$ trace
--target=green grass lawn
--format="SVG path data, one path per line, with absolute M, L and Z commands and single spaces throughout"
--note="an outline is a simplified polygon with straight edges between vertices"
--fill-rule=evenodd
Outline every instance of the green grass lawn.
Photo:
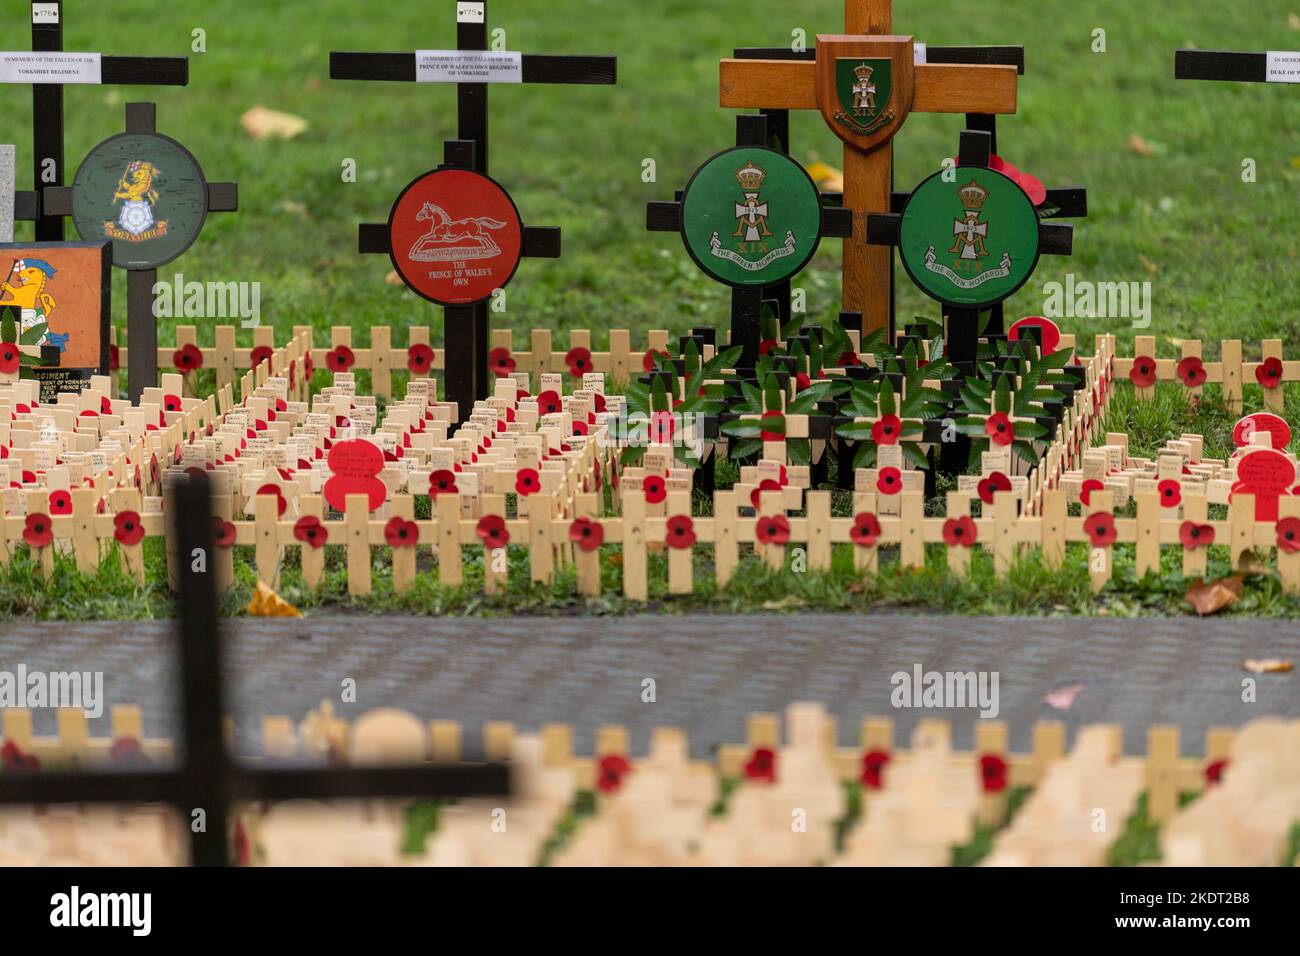
M 1162 8 L 1120 0 L 992 2 L 973 8 L 956 0 L 895 0 L 895 28 L 932 44 L 1021 43 L 1027 50 L 1019 113 L 1000 124 L 1001 153 L 1051 184 L 1086 184 L 1092 216 L 1078 224 L 1073 258 L 1049 258 L 1008 307 L 1016 315 L 1041 311 L 1044 284 L 1072 270 L 1080 280 L 1151 280 L 1155 314 L 1149 332 L 1165 338 L 1281 337 L 1295 346 L 1300 282 L 1294 233 L 1300 172 L 1297 90 L 1275 85 L 1173 81 L 1173 52 L 1178 47 L 1263 50 L 1300 46 L 1292 3 L 1264 0 L 1232 12 L 1212 0 L 1192 0 Z M 69 4 L 65 48 L 125 54 L 184 55 L 196 27 L 206 30 L 207 53 L 192 54 L 189 88 L 72 87 L 66 93 L 68 178 L 91 146 L 122 128 L 124 102 L 151 97 L 159 103 L 159 129 L 190 146 L 211 180 L 239 180 L 242 212 L 214 217 L 197 245 L 159 278 L 262 282 L 263 321 L 285 333 L 293 324 L 349 325 L 361 335 L 371 324 L 431 324 L 441 342 L 441 311 L 385 280 L 387 259 L 356 255 L 356 223 L 383 220 L 398 190 L 441 158 L 441 140 L 455 135 L 455 93 L 441 87 L 329 81 L 328 51 L 436 48 L 454 45 L 452 2 L 371 6 L 347 0 L 286 0 L 253 6 L 242 0 Z M 609 329 L 685 328 L 727 322 L 727 295 L 697 272 L 674 237 L 644 231 L 644 202 L 669 198 L 703 159 L 733 141 L 733 113 L 717 108 L 718 61 L 736 46 L 784 44 L 795 27 L 813 35 L 842 30 L 841 0 L 753 0 L 741 7 L 684 0 L 493 0 L 490 25 L 506 29 L 511 50 L 619 56 L 618 87 L 497 87 L 492 90 L 492 171 L 511 189 L 528 223 L 561 225 L 566 249 L 560 262 L 526 261 L 511 288 L 507 313 L 493 319 L 520 332 L 531 327 Z M 914 185 L 956 150 L 961 116 L 917 114 L 897 139 L 898 185 Z M 825 319 L 838 311 L 838 242 L 830 242 L 801 279 L 811 315 Z M 302 115 L 311 128 L 295 141 L 252 141 L 240 130 L 239 115 L 257 104 Z M 4 87 L 0 103 L 19 151 L 20 186 L 31 186 L 30 95 L 26 87 Z M 840 145 L 817 114 L 796 116 L 793 137 L 797 158 L 839 164 Z M 6 49 L 27 48 L 26 3 L 5 2 Z M 935 312 L 900 273 L 900 316 Z M 1133 334 L 1126 321 L 1073 320 L 1067 332 Z M 1241 183 L 1241 161 L 1249 156 L 1258 163 L 1258 183 Z M 118 272 L 114 316 L 123 327 L 125 283 Z M 1092 30 L 1106 30 L 1107 53 L 1091 53 Z M 358 182 L 342 182 L 342 162 L 357 161 Z M 657 163 L 658 183 L 642 183 L 642 162 Z M 1145 157 L 1128 146 L 1136 133 L 1156 153 Z

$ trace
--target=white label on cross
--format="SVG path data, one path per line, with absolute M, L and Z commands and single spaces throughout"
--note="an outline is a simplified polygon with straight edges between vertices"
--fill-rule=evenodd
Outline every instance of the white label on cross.
M 101 55 L 96 53 L 54 52 L 0 52 L 0 84 L 101 84 Z
M 485 4 L 481 2 L 465 2 L 457 3 L 457 23 L 485 23 Z
M 1300 83 L 1300 52 L 1288 52 L 1268 51 L 1266 55 L 1266 81 L 1274 83 Z
M 59 23 L 59 8 L 57 3 L 51 2 L 38 2 L 32 4 L 32 24 L 51 25 Z
M 416 51 L 417 82 L 434 83 L 522 83 L 522 53 L 513 52 L 435 50 Z
M 914 42 L 914 64 L 927 64 L 927 46 L 925 42 Z

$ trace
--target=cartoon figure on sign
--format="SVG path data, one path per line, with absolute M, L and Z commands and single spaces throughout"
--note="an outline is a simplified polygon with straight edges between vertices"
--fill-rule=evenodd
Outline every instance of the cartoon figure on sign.
M 971 182 L 959 188 L 958 193 L 964 212 L 962 218 L 954 220 L 953 233 L 956 238 L 948 253 L 959 253 L 960 260 L 973 260 L 990 255 L 984 245 L 988 232 L 988 223 L 981 220 L 981 210 L 990 193 L 973 180 Z
M 168 222 L 155 220 L 153 208 L 160 196 L 154 187 L 154 179 L 161 175 L 161 169 L 147 161 L 132 161 L 119 180 L 114 196 L 115 201 L 123 201 L 116 223 L 110 222 L 105 223 L 105 235 L 111 238 L 132 242 L 141 242 L 167 234 Z
M 331 449 L 327 461 L 332 476 L 324 483 L 323 494 L 328 504 L 337 511 L 345 512 L 347 495 L 368 495 L 369 511 L 373 512 L 383 506 L 387 497 L 387 486 L 378 476 L 384 467 L 384 454 L 377 445 L 364 439 L 337 442 Z
M 47 287 L 57 270 L 42 259 L 19 259 L 14 262 L 8 279 L 0 284 L 0 306 L 13 306 L 21 311 L 19 344 L 37 346 L 53 345 L 65 352 L 69 335 L 50 332 L 48 322 L 56 307 L 56 301 Z
M 428 231 L 416 240 L 408 255 L 411 260 L 425 262 L 436 261 L 482 259 L 497 257 L 501 250 L 489 232 L 506 228 L 508 223 L 488 217 L 454 220 L 441 206 L 425 201 L 416 217 L 416 221 L 433 221 Z

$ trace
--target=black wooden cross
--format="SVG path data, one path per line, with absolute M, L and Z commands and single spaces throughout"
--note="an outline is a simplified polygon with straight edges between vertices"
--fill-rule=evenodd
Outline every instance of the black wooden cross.
M 925 62 L 937 64 L 1016 66 L 1019 76 L 1025 73 L 1024 46 L 995 45 L 991 46 L 926 46 Z M 1087 216 L 1087 190 L 1081 186 L 1048 188 L 1045 204 L 1049 209 L 1044 218 L 1081 218 Z M 797 51 L 787 47 L 764 48 L 736 48 L 732 55 L 737 59 L 816 61 L 816 48 Z M 790 155 L 789 111 L 784 109 L 761 109 L 757 112 L 768 119 L 768 146 Z M 791 282 L 787 280 L 764 291 L 764 297 L 771 302 L 783 324 L 791 318 Z M 991 152 L 997 153 L 996 115 L 990 114 L 965 114 L 965 129 L 989 132 L 991 139 Z M 1003 307 L 1001 303 L 992 308 L 989 331 L 1000 331 L 1004 328 Z M 909 193 L 891 193 L 891 212 L 899 213 L 906 203 Z M 894 321 L 894 299 L 893 280 L 895 264 L 891 261 L 890 315 L 891 327 Z M 822 199 L 828 204 L 839 205 L 843 198 L 839 193 L 825 192 Z
M 1259 52 L 1212 51 L 1180 49 L 1175 54 L 1175 78 L 1182 80 L 1217 80 L 1237 82 L 1296 82 L 1296 79 L 1285 80 L 1269 77 L 1269 58 L 1278 54 Z M 1291 53 L 1284 56 L 1300 60 L 1300 54 Z
M 758 357 L 762 308 L 772 287 L 732 288 L 731 327 L 730 345 L 742 347 L 743 351 L 737 365 L 737 370 L 752 370 Z M 678 189 L 672 202 L 650 202 L 647 206 L 647 231 L 678 232 L 681 228 L 682 191 Z M 736 146 L 769 146 L 768 116 L 761 114 L 740 114 L 736 118 Z M 853 219 L 851 211 L 836 206 L 822 205 L 821 237 L 849 238 L 852 234 Z
M 35 241 L 62 241 L 64 237 L 63 217 L 41 209 L 41 192 L 47 187 L 64 185 L 63 84 L 33 83 L 33 191 L 17 191 L 15 198 L 15 219 L 19 221 L 35 221 Z M 184 57 L 146 57 L 105 55 L 100 58 L 101 83 L 105 85 L 134 85 L 185 86 L 188 82 L 188 59 Z M 63 52 L 64 4 L 62 0 L 31 0 L 32 48 L 33 53 Z
M 945 315 L 949 322 L 946 340 L 946 357 L 955 366 L 970 373 L 977 358 L 980 310 L 945 307 Z M 980 130 L 965 130 L 960 136 L 959 166 L 989 166 L 992 149 L 992 133 Z M 1069 225 L 1039 221 L 1039 249 L 1042 254 L 1070 255 L 1072 251 L 1073 228 Z M 899 239 L 901 213 L 892 212 L 888 214 L 875 214 L 868 216 L 868 233 L 866 240 L 869 244 L 897 246 Z
M 475 400 L 488 397 L 490 377 L 487 364 L 490 321 L 487 302 L 475 306 L 445 307 L 445 397 L 459 405 L 461 422 L 467 419 Z M 488 87 L 487 83 L 457 83 L 458 138 L 444 143 L 444 166 L 489 173 L 489 143 Z M 616 83 L 617 58 L 606 56 L 556 56 L 523 54 L 522 58 L 522 83 L 609 85 Z M 330 52 L 330 79 L 409 82 L 417 82 L 417 55 L 413 52 Z M 487 5 L 485 0 L 457 3 L 457 51 L 488 50 Z M 524 228 L 523 256 L 536 258 L 559 258 L 561 237 L 559 228 Z M 362 223 L 359 228 L 359 251 L 364 254 L 389 254 L 389 243 L 386 225 Z
M 154 309 L 154 289 L 157 279 L 157 269 L 127 270 L 128 356 L 128 394 L 132 402 L 138 402 L 144 389 L 158 384 L 158 354 L 157 321 Z M 151 134 L 156 132 L 156 103 L 126 103 L 125 114 L 125 132 L 133 134 Z M 234 212 L 238 210 L 238 190 L 235 182 L 207 182 L 207 212 Z M 43 215 L 47 217 L 71 216 L 73 212 L 72 188 L 64 186 L 45 187 L 41 203 Z
M 231 859 L 227 833 L 227 816 L 234 801 L 317 799 L 321 800 L 426 797 L 509 796 L 509 769 L 503 764 L 472 764 L 350 769 L 281 768 L 253 769 L 232 760 L 225 747 L 222 724 L 225 707 L 219 607 L 213 572 L 194 572 L 189 556 L 199 550 L 210 555 L 214 544 L 210 490 L 206 476 L 177 485 L 168 513 L 175 516 L 179 553 L 188 557 L 180 563 L 180 589 L 177 601 L 180 631 L 181 712 L 183 724 L 182 757 L 176 770 L 69 773 L 0 773 L 0 805 L 64 803 L 88 804 L 165 802 L 171 804 L 190 825 L 190 861 L 193 866 L 226 866 Z M 190 816 L 196 809 L 203 809 L 207 825 L 196 831 Z

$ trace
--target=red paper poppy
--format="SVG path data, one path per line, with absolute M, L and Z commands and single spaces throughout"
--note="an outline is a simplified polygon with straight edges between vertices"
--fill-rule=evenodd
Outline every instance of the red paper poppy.
M 565 356 L 565 362 L 573 378 L 581 378 L 584 374 L 592 371 L 592 358 L 590 350 L 584 347 L 578 346 L 570 349 Z
M 945 543 L 950 547 L 959 546 L 970 548 L 975 544 L 978 538 L 978 527 L 970 516 L 961 516 L 947 519 L 943 527 L 943 535 Z
M 980 757 L 979 764 L 982 786 L 985 793 L 998 793 L 1006 790 L 1007 782 L 1008 763 L 1002 757 L 994 754 L 985 754 Z
M 857 353 L 851 350 L 847 350 L 841 354 L 837 364 L 840 367 L 849 367 L 860 366 L 863 364 Z
M 764 339 L 760 341 L 758 350 L 760 356 L 765 356 L 771 353 L 775 350 L 779 348 L 779 342 L 774 339 Z
M 780 431 L 767 431 L 765 430 L 760 432 L 760 440 L 764 442 L 783 442 L 785 438 L 784 430 Z M 762 419 L 778 419 L 784 422 L 784 416 L 783 412 L 776 410 L 771 410 L 763 413 L 760 417 Z
M 897 415 L 884 415 L 871 426 L 872 441 L 879 445 L 896 445 L 901 437 L 901 421 Z
M 1221 782 L 1223 775 L 1229 764 L 1228 759 L 1220 759 L 1209 764 L 1205 767 L 1204 774 L 1207 785 L 1215 785 Z
M 499 377 L 504 377 L 513 373 L 516 368 L 516 363 L 509 349 L 505 347 L 497 347 L 489 350 L 488 361 L 489 367 L 494 374 Z
M 431 473 L 429 477 L 429 497 L 434 498 L 441 494 L 458 494 L 455 472 L 444 469 L 439 469 Z
M 355 354 L 347 345 L 338 345 L 326 354 L 326 365 L 329 371 L 336 373 L 347 373 L 355 363 Z
M 657 504 L 663 502 L 666 498 L 667 494 L 665 481 L 662 477 L 655 475 L 645 477 L 642 485 L 646 504 Z
M 900 469 L 890 466 L 879 470 L 877 481 L 877 487 L 880 492 L 887 495 L 898 494 L 902 489 L 902 478 Z
M 994 471 L 978 482 L 977 489 L 980 500 L 987 505 L 993 504 L 996 493 L 1011 490 L 1011 484 L 1009 478 L 1003 473 L 999 471 Z
M 1192 521 L 1184 521 L 1180 526 L 1179 535 L 1180 541 L 1183 547 L 1188 550 L 1195 550 L 1212 545 L 1215 538 L 1215 531 L 1212 525 L 1206 524 L 1198 524 Z
M 314 372 L 314 361 L 310 352 L 307 352 L 303 357 L 304 372 L 307 379 L 310 380 Z
M 119 347 L 115 344 L 109 344 L 109 367 L 111 372 L 115 372 L 120 369 Z
M 48 515 L 37 513 L 27 516 L 22 536 L 25 542 L 33 548 L 43 548 L 50 545 L 53 540 L 52 522 Z
M 1193 355 L 1182 359 L 1176 367 L 1176 374 L 1187 388 L 1198 387 L 1205 384 L 1207 376 L 1202 359 Z
M 648 349 L 643 356 L 643 370 L 648 373 L 653 372 L 658 366 L 658 359 L 662 357 L 664 359 L 669 359 L 671 355 L 666 351 L 662 350 Z
M 252 349 L 250 355 L 251 368 L 255 370 L 264 362 L 268 363 L 272 360 L 274 353 L 272 346 L 262 345 Z
M 509 543 L 510 535 L 504 518 L 498 515 L 485 515 L 479 521 L 476 528 L 476 533 L 486 546 L 492 548 L 503 547 Z
M 407 356 L 407 367 L 412 374 L 419 375 L 427 374 L 433 366 L 435 355 L 434 350 L 426 344 L 420 343 L 409 346 Z
M 192 343 L 187 343 L 174 352 L 172 358 L 172 366 L 183 373 L 199 369 L 203 366 L 203 358 L 201 350 Z
M 624 756 L 615 754 L 601 757 L 598 762 L 597 786 L 600 791 L 607 794 L 617 792 L 621 786 L 623 777 L 631 770 L 631 764 Z
M 393 517 L 387 523 L 384 531 L 385 539 L 389 546 L 394 548 L 414 547 L 419 541 L 419 529 L 415 522 L 398 517 Z
M 15 343 L 0 343 L 0 373 L 11 374 L 17 371 L 20 366 L 20 351 Z
M 1156 362 L 1152 357 L 1146 356 L 1135 357 L 1129 376 L 1134 385 L 1140 388 L 1153 387 L 1156 381 Z
M 1179 481 L 1175 479 L 1164 479 L 1158 483 L 1157 488 L 1160 498 L 1161 507 L 1172 508 L 1181 504 L 1181 486 Z
M 553 390 L 547 390 L 540 393 L 537 397 L 539 412 L 544 415 L 549 414 L 555 414 L 563 411 L 563 404 L 560 394 Z
M 850 531 L 850 537 L 854 544 L 861 547 L 870 547 L 875 545 L 881 533 L 881 529 L 878 518 L 874 513 L 858 513 L 854 518 L 854 523 Z
M 114 537 L 121 544 L 129 546 L 138 544 L 143 540 L 145 533 L 139 514 L 134 511 L 125 511 L 117 513 L 114 517 Z
M 790 526 L 786 517 L 781 515 L 766 517 L 760 517 L 756 523 L 755 533 L 757 541 L 761 544 L 785 545 L 790 539 Z
M 1257 380 L 1262 387 L 1268 390 L 1276 389 L 1282 384 L 1283 366 L 1282 361 L 1276 357 L 1267 357 L 1260 365 L 1256 367 L 1255 374 Z
M 576 419 L 572 421 L 572 435 L 585 436 L 589 434 L 589 426 L 587 422 Z
M 796 383 L 796 391 L 801 391 L 810 387 L 811 383 L 811 379 L 809 375 L 801 371 L 796 373 L 795 379 Z
M 1082 504 L 1086 506 L 1090 504 L 1090 498 L 1093 491 L 1100 491 L 1104 490 L 1104 484 L 1101 480 L 1093 478 L 1083 480 L 1080 490 L 1080 499 Z
M 780 482 L 774 479 L 767 478 L 762 480 L 758 486 L 751 491 L 751 505 L 757 510 L 760 506 L 761 493 L 769 491 L 780 491 L 782 486 Z
M 1117 539 L 1118 535 L 1113 514 L 1106 512 L 1095 512 L 1084 521 L 1084 530 L 1089 535 L 1092 547 L 1106 547 L 1114 543 Z
M 229 548 L 234 545 L 237 532 L 236 525 L 219 517 L 213 516 L 213 532 L 216 545 L 222 548 Z
M 133 737 L 119 737 L 113 740 L 110 749 L 110 758 L 113 763 L 120 766 L 128 766 L 141 767 L 150 765 L 150 761 L 143 751 L 139 740 Z
M 865 754 L 863 758 L 863 768 L 861 776 L 861 781 L 864 786 L 870 789 L 878 790 L 883 787 L 883 771 L 892 758 L 888 751 L 874 750 Z
M 574 520 L 569 529 L 569 539 L 577 544 L 584 551 L 592 551 L 597 549 L 603 544 L 604 530 L 601 524 L 588 518 L 579 518 Z
M 48 500 L 49 510 L 51 515 L 71 515 L 73 510 L 71 496 L 69 491 L 62 489 L 49 492 Z
M 995 412 L 986 421 L 985 430 L 992 443 L 999 446 L 1006 446 L 1012 444 L 1015 439 L 1015 432 L 1014 425 L 1005 412 Z
M 696 542 L 696 538 L 691 517 L 686 515 L 681 515 L 668 518 L 666 532 L 666 542 L 670 547 L 684 549 L 692 547 Z
M 164 411 L 169 412 L 178 412 L 182 410 L 182 405 L 181 398 L 176 395 L 168 394 L 164 396 Z M 160 423 L 165 425 L 165 421 Z
M 658 411 L 651 414 L 648 429 L 648 441 L 653 444 L 670 444 L 675 433 L 676 420 L 674 413 L 667 411 Z
M 28 754 L 12 740 L 6 740 L 4 744 L 0 749 L 0 767 L 6 772 L 34 772 L 40 769 L 40 759 L 34 755 Z
M 770 783 L 776 780 L 776 754 L 769 748 L 756 748 L 744 768 L 746 776 L 749 780 L 766 782 Z
M 299 518 L 294 527 L 294 539 L 309 545 L 314 549 L 322 548 L 328 541 L 328 531 L 317 516 L 310 515 Z
M 515 489 L 518 494 L 525 497 L 532 495 L 540 490 L 540 478 L 537 470 L 530 468 L 522 468 L 517 473 Z
M 1279 549 L 1287 553 L 1300 553 L 1300 518 L 1292 517 L 1280 519 L 1276 524 L 1276 542 Z
M 277 500 L 277 517 L 282 517 L 287 509 L 287 502 L 284 498 L 280 489 L 277 485 L 271 484 L 264 484 L 257 489 L 255 495 L 274 495 Z

